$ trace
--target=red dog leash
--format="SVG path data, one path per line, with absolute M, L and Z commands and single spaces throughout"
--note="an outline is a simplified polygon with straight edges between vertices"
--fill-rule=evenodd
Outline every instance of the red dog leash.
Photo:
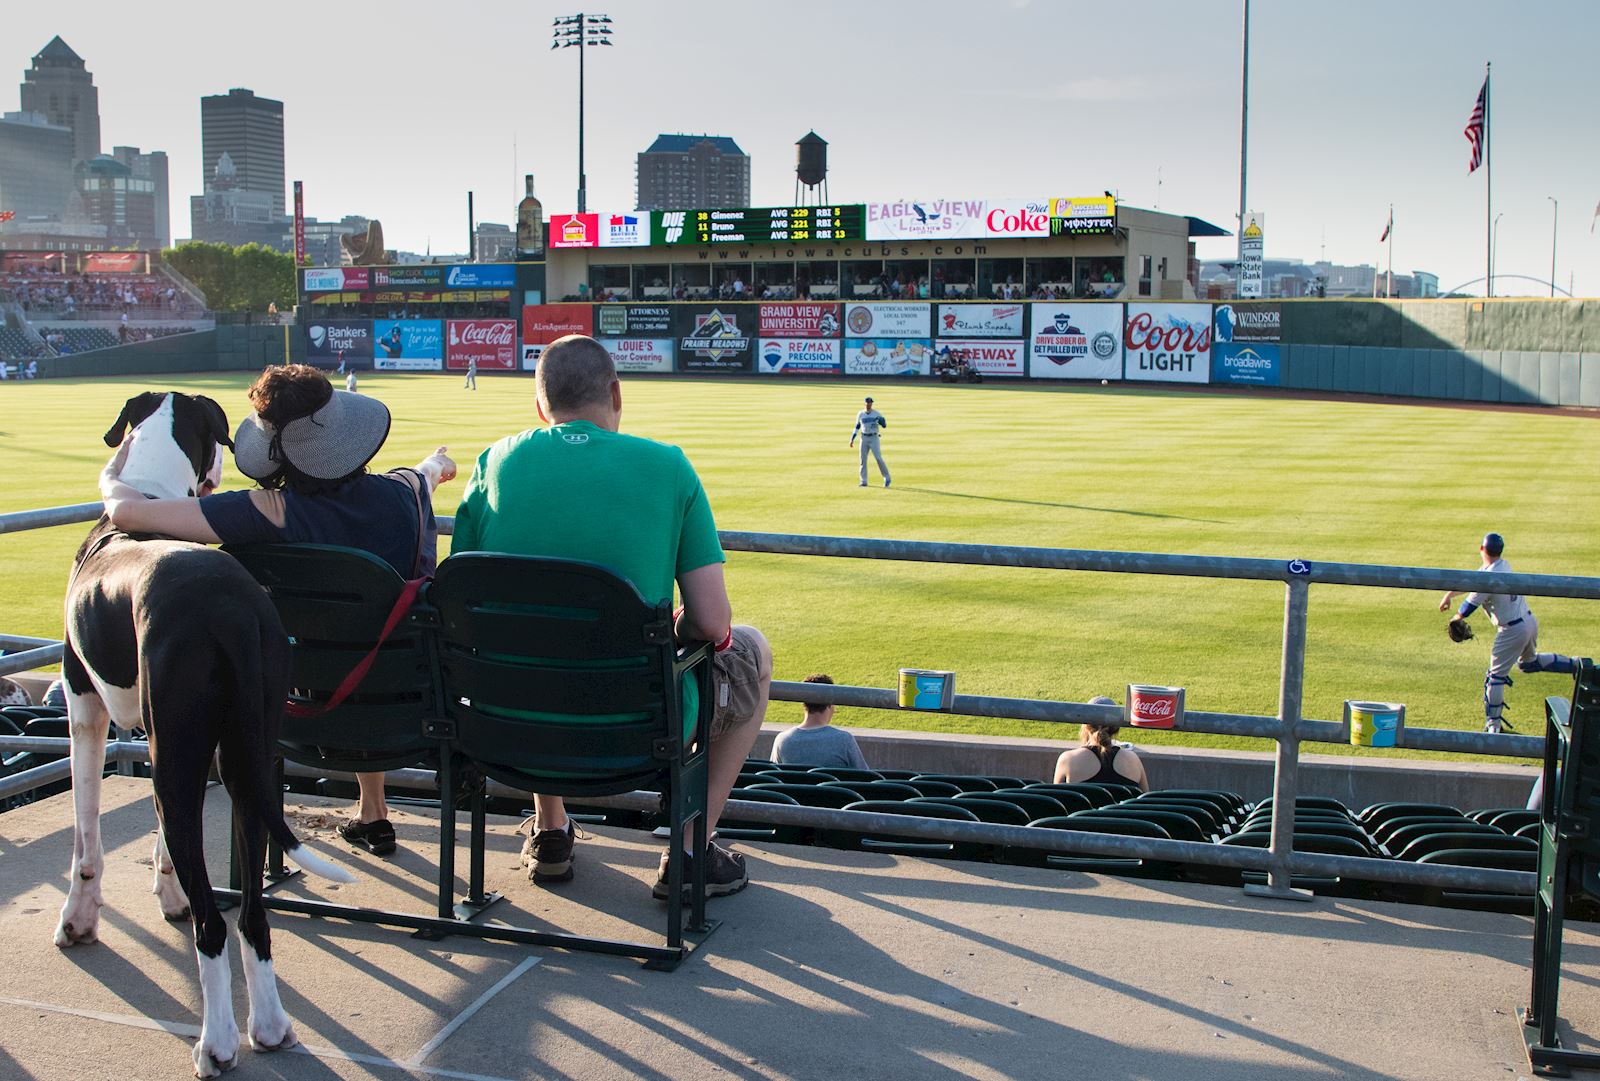
M 343 679 L 326 702 L 311 706 L 291 701 L 286 702 L 285 711 L 289 716 L 301 719 L 317 718 L 333 710 L 359 687 L 374 662 L 379 651 L 411 608 L 426 578 L 418 578 L 406 581 L 374 646 Z

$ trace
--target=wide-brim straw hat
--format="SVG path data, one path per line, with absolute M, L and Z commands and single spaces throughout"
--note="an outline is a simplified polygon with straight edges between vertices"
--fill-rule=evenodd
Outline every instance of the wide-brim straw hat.
M 289 422 L 278 432 L 254 412 L 241 423 L 235 436 L 234 460 L 241 473 L 259 481 L 273 476 L 287 463 L 306 476 L 319 480 L 338 480 L 366 466 L 385 442 L 391 423 L 390 411 L 382 402 L 369 396 L 335 390 L 329 402 L 310 415 Z

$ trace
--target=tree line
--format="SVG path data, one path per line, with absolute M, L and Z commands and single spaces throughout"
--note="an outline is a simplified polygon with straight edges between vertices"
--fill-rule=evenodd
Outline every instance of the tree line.
M 290 311 L 296 300 L 296 281 L 293 257 L 257 243 L 234 247 L 226 244 L 190 241 L 161 252 L 163 261 L 189 280 L 204 294 L 208 308 L 213 311 L 240 312 L 265 312 L 270 304 L 282 311 Z

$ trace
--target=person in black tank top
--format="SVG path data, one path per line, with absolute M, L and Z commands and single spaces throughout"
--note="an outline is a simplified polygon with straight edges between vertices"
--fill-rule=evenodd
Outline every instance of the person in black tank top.
M 1058 759 L 1054 779 L 1055 783 L 1090 783 L 1135 785 L 1144 791 L 1149 791 L 1149 783 L 1138 755 L 1131 747 L 1121 746 L 1115 742 L 1116 725 L 1083 724 L 1080 728 L 1080 747 L 1061 753 Z M 1107 696 L 1096 696 L 1089 704 L 1115 706 L 1115 702 Z

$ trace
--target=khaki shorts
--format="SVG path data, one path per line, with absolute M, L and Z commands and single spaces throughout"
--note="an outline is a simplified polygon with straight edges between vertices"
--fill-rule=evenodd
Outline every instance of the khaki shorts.
M 758 640 L 748 627 L 733 626 L 730 648 L 714 655 L 712 676 L 713 714 L 710 737 L 714 742 L 753 718 L 760 699 L 760 656 Z

